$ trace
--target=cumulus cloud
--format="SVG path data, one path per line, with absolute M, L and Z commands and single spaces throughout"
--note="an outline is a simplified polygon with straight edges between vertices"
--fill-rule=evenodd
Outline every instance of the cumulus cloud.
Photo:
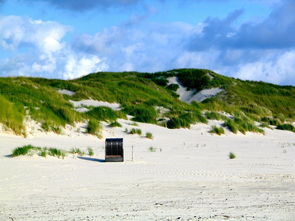
M 75 50 L 106 57 L 109 68 L 109 70 L 132 71 L 130 70 L 143 71 L 156 71 L 173 66 L 173 62 L 183 48 L 182 42 L 193 32 L 198 32 L 200 28 L 184 23 L 170 23 L 168 24 L 151 24 L 147 25 L 143 28 L 137 27 L 116 26 L 102 31 L 93 35 L 81 35 L 74 40 L 72 46 Z M 173 50 L 171 50 L 171 46 L 173 46 Z
M 100 71 L 106 68 L 101 58 L 97 56 L 74 51 L 67 43 L 63 41 L 64 36 L 69 30 L 69 28 L 56 22 L 37 20 L 15 16 L 2 16 L 0 19 L 0 49 L 9 51 L 11 55 L 9 58 L 1 59 L 0 69 L 2 75 L 24 75 L 50 77 L 67 78 L 73 78 L 90 73 L 91 72 Z

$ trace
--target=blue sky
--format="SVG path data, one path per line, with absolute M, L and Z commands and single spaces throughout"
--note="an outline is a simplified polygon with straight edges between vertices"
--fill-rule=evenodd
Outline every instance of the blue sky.
M 153 72 L 178 68 L 207 68 L 228 76 L 252 80 L 260 80 L 283 85 L 295 85 L 295 1 L 291 0 L 62 0 L 0 0 L 0 76 L 35 76 L 52 78 L 73 79 L 92 72 L 103 71 L 136 71 Z

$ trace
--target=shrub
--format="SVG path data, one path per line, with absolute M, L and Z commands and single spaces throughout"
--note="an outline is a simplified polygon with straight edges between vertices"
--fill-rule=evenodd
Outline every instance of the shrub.
M 110 124 L 108 125 L 111 127 L 122 127 L 122 126 L 119 122 L 115 121 Z
M 293 132 L 295 132 L 295 127 L 293 125 L 289 124 L 281 124 L 277 126 L 276 129 L 283 130 L 287 130 Z
M 93 156 L 94 154 L 94 152 L 92 148 L 88 147 L 87 150 L 88 150 L 88 154 L 89 156 Z
M 229 155 L 229 159 L 235 159 L 236 157 L 236 155 L 234 153 L 230 152 Z
M 213 126 L 210 131 L 210 133 L 214 133 L 219 135 L 224 134 L 224 129 L 221 127 L 219 127 Z
M 148 132 L 146 134 L 146 138 L 151 139 L 153 139 L 153 137 L 152 133 Z

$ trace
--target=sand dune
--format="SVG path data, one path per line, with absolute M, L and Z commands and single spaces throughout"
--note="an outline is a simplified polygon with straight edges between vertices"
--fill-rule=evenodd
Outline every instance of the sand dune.
M 210 125 L 198 124 L 189 129 L 182 129 L 172 130 L 149 124 L 138 124 L 143 133 L 150 132 L 154 135 L 153 141 L 138 135 L 128 135 L 122 131 L 126 128 L 134 128 L 129 121 L 121 120 L 122 128 L 110 128 L 105 125 L 104 137 L 123 137 L 125 146 L 125 163 L 104 163 L 100 161 L 104 158 L 104 140 L 88 135 L 60 135 L 39 133 L 27 139 L 1 133 L 0 139 L 0 220 L 233 220 L 276 220 L 293 221 L 295 217 L 295 133 L 266 129 L 266 136 L 250 133 L 246 135 L 234 135 L 227 131 L 225 136 L 218 136 L 209 134 Z M 63 160 L 49 157 L 45 159 L 37 156 L 12 158 L 8 157 L 13 148 L 24 144 L 31 144 L 41 146 L 52 146 L 64 149 L 93 147 L 96 154 L 92 157 L 84 157 L 80 158 L 69 156 Z M 232 160 L 228 159 L 229 152 L 234 152 L 238 158 Z M 131 155 L 132 145 L 134 150 L 134 161 L 131 161 Z M 149 147 L 153 147 L 155 152 L 149 151 Z

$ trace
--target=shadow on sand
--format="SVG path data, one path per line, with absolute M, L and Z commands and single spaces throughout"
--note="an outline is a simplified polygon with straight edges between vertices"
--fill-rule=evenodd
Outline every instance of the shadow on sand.
M 76 157 L 83 160 L 85 160 L 97 162 L 103 163 L 106 161 L 104 159 L 100 159 L 87 157 Z

